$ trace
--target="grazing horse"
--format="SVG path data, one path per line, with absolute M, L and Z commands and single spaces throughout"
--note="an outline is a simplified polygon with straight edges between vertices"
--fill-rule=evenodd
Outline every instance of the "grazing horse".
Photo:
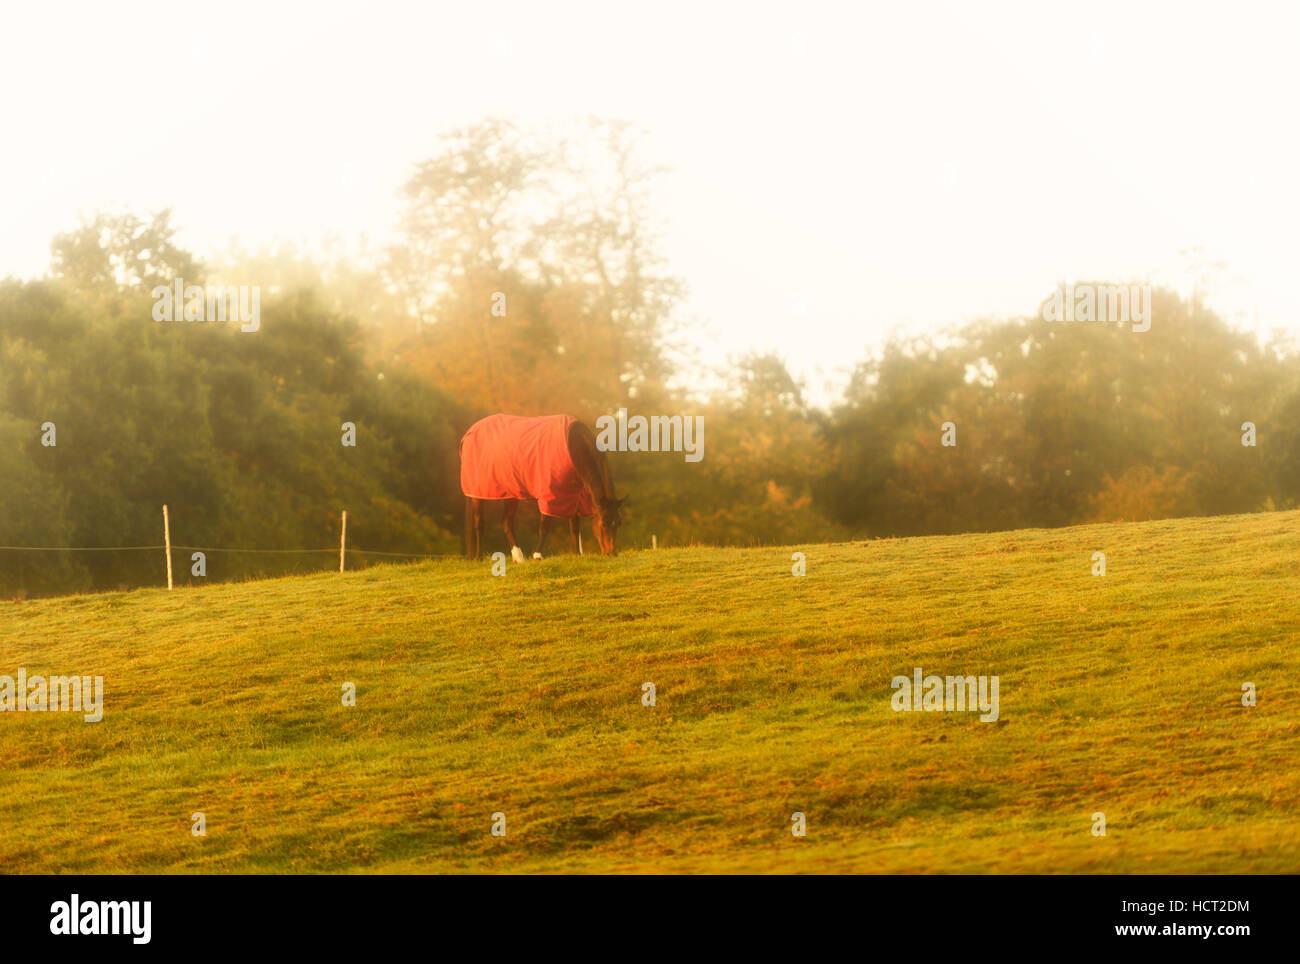
M 466 556 L 474 560 L 481 557 L 484 504 L 488 501 L 503 501 L 503 526 L 515 562 L 525 561 L 514 534 L 514 520 L 519 500 L 537 500 L 540 516 L 538 543 L 532 558 L 539 560 L 552 519 L 567 518 L 574 551 L 579 551 L 580 517 L 589 516 L 602 554 L 616 555 L 616 534 L 621 523 L 620 510 L 624 500 L 617 499 L 605 454 L 597 448 L 595 434 L 585 425 L 567 414 L 528 418 L 497 413 L 473 424 L 460 442 L 461 487 L 466 499 Z

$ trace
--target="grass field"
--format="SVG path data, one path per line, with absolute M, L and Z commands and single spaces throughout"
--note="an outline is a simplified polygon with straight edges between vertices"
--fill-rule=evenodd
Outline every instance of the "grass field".
M 95 725 L 72 713 L 0 713 L 0 866 L 7 872 L 1210 872 L 1300 872 L 1300 512 L 752 550 L 691 549 L 627 552 L 614 559 L 560 556 L 491 577 L 488 564 L 445 561 L 210 587 L 0 602 L 0 673 L 103 675 L 106 715 Z M 971 713 L 893 712 L 890 681 L 918 666 L 927 673 L 1000 676 L 1000 721 L 983 724 Z M 807 576 L 791 576 L 791 552 L 807 554 Z M 1092 552 L 1106 552 L 1108 575 L 1092 576 Z M 807 814 L 807 837 L 790 834 L 793 812 Z M 192 812 L 206 814 L 207 837 L 190 834 Z M 1242 683 L 1258 687 L 1258 706 L 1242 707 Z M 642 682 L 656 684 L 657 706 L 641 705 Z M 489 834 L 495 811 L 506 813 L 506 836 Z M 343 683 L 356 683 L 357 706 L 342 706 Z M 1107 836 L 1092 835 L 1096 811 L 1106 814 Z

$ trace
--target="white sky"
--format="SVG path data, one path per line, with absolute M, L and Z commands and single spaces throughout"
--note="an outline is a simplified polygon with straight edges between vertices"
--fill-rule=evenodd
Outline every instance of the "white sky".
M 1060 279 L 1150 280 L 1186 286 L 1184 249 L 1200 246 L 1206 260 L 1225 261 L 1216 306 L 1248 327 L 1300 329 L 1296 98 L 1300 88 L 1300 4 L 1043 4 L 562 4 L 549 1 L 502 4 L 25 4 L 5 7 L 0 62 L 0 274 L 36 275 L 47 269 L 49 239 L 94 210 L 173 208 L 183 242 L 203 256 L 237 237 L 244 243 L 387 240 L 398 213 L 397 189 L 442 131 L 497 114 L 536 125 L 591 114 L 629 119 L 645 131 L 645 158 L 674 168 L 656 187 L 671 267 L 691 285 L 690 314 L 708 324 L 698 343 L 706 361 L 751 348 L 777 350 L 818 390 L 898 326 L 925 330 L 988 315 L 1028 315 Z

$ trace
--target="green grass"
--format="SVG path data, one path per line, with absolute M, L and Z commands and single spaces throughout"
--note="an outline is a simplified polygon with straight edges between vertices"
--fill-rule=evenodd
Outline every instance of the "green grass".
M 106 718 L 93 725 L 70 713 L 0 713 L 0 865 L 6 872 L 1173 872 L 1292 872 L 1300 870 L 1300 512 L 752 550 L 692 549 L 628 552 L 614 559 L 560 556 L 491 577 L 488 564 L 443 561 L 239 584 L 0 603 L 0 674 L 103 674 Z M 917 667 L 938 674 L 999 675 L 1001 721 L 981 724 L 974 713 L 893 713 L 890 680 Z M 190 835 L 191 812 L 206 813 L 208 837 Z M 1109 575 L 1091 576 L 1091 553 L 1105 551 Z M 807 837 L 790 835 L 792 812 L 807 813 Z M 1259 706 L 1241 706 L 1242 682 L 1258 686 Z M 492 812 L 507 814 L 507 836 L 489 835 Z M 793 550 L 807 553 L 807 576 L 791 576 Z M 642 682 L 657 684 L 658 706 L 641 706 Z M 344 682 L 357 684 L 358 706 L 341 705 Z M 1107 836 L 1091 835 L 1094 811 L 1106 816 Z

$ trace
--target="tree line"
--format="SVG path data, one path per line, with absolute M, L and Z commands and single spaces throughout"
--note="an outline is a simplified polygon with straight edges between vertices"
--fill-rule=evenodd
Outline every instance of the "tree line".
M 780 544 L 1258 511 L 1300 502 L 1300 364 L 1291 344 L 1237 332 L 1198 301 L 1156 289 L 1150 330 L 1139 334 L 1104 324 L 1051 325 L 1029 304 L 1026 318 L 972 322 L 935 335 L 888 341 L 863 356 L 836 404 L 814 408 L 779 357 L 755 354 L 733 360 L 716 390 L 691 390 L 690 326 L 682 317 L 686 289 L 662 257 L 650 199 L 656 171 L 641 164 L 630 128 L 596 120 L 566 140 L 491 120 L 447 136 L 403 187 L 404 213 L 397 243 L 364 256 L 306 256 L 288 247 L 236 252 L 204 263 L 177 243 L 170 215 L 98 215 L 54 239 L 47 277 L 0 282 L 0 546 L 105 547 L 158 544 L 165 502 L 177 545 L 245 550 L 317 549 L 315 553 L 212 552 L 207 579 L 236 579 L 326 567 L 346 508 L 350 545 L 362 552 L 455 554 L 462 539 L 457 444 L 467 426 L 488 412 L 570 413 L 588 422 L 612 412 L 704 416 L 706 457 L 689 463 L 677 453 L 610 453 L 616 484 L 627 495 L 625 545 Z M 159 584 L 164 563 L 157 551 L 37 552 L 0 549 L 0 590 L 58 592 Z M 152 291 L 178 278 L 197 285 L 258 285 L 263 322 L 255 333 L 222 322 L 154 322 Z M 177 555 L 177 576 L 189 579 L 188 552 Z M 343 423 L 355 425 L 355 446 L 342 445 Z

